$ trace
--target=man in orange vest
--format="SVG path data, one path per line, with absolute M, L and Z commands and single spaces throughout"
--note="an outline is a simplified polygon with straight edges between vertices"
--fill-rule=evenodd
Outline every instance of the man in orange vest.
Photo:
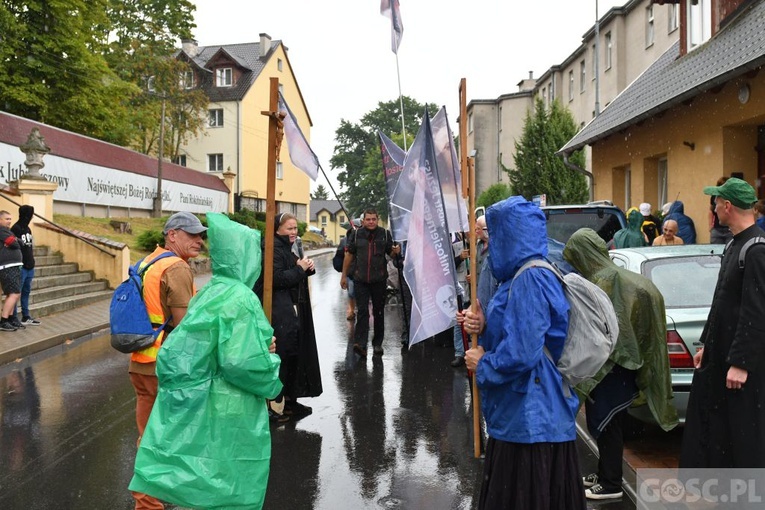
M 129 375 L 136 394 L 136 420 L 139 434 L 138 443 L 143 434 L 158 391 L 158 380 L 156 374 L 156 357 L 163 341 L 173 328 L 178 325 L 186 313 L 189 301 L 196 292 L 192 270 L 188 264 L 188 260 L 198 256 L 203 245 L 203 233 L 207 230 L 196 216 L 187 212 L 181 212 L 171 215 L 163 228 L 164 248 L 158 246 L 141 264 L 147 264 L 163 253 L 170 251 L 176 255 L 163 258 L 154 263 L 143 275 L 144 299 L 151 321 L 155 328 L 167 323 L 163 331 L 152 346 L 131 355 Z M 133 492 L 136 510 L 161 510 L 165 507 L 160 501 L 145 494 Z

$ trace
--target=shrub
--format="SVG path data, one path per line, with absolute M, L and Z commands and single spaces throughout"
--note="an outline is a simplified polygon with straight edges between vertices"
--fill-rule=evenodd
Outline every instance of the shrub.
M 136 240 L 136 242 L 141 249 L 150 252 L 154 251 L 157 245 L 164 246 L 164 236 L 161 230 L 147 230 L 139 235 Z

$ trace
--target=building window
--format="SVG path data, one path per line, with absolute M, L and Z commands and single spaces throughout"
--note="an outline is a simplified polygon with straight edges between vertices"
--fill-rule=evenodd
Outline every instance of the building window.
M 570 72 L 569 70 L 569 101 L 573 101 L 574 95 L 574 73 L 572 69 Z
M 298 215 L 298 211 L 297 204 L 293 204 L 290 204 L 290 213 L 296 216 Z
M 672 3 L 668 4 L 669 9 L 668 12 L 669 16 L 668 21 L 668 32 L 671 33 L 679 28 L 680 9 L 678 4 Z
M 580 92 L 584 92 L 586 87 L 585 88 L 586 76 L 586 64 L 584 59 L 580 63 Z
M 208 172 L 223 172 L 223 154 L 208 154 Z
M 646 9 L 646 47 L 650 47 L 654 42 L 654 20 L 655 22 L 653 6 L 651 3 Z
M 216 87 L 228 87 L 232 86 L 233 82 L 233 75 L 232 68 L 220 68 L 216 70 Z
M 321 215 L 320 219 L 320 223 L 322 227 L 326 227 L 327 225 L 328 220 L 327 215 Z
M 283 178 L 283 166 L 282 162 L 277 162 L 276 165 L 276 179 L 282 180 Z
M 545 103 L 548 107 L 549 105 L 549 104 L 547 100 L 547 95 L 546 88 L 543 88 L 541 94 L 541 99 L 546 102 Z
M 473 131 L 473 116 L 472 111 L 469 115 L 468 113 L 468 132 L 472 133 Z
M 596 76 L 598 71 L 597 67 L 598 63 L 597 47 L 593 43 L 592 48 L 592 78 L 593 82 L 596 78 Z
M 613 48 L 612 40 L 612 36 L 610 31 L 605 34 L 605 44 L 606 48 L 605 59 L 605 69 L 607 70 L 612 67 L 612 46 Z
M 548 89 L 548 103 L 551 105 L 554 99 L 554 92 L 553 87 L 554 81 L 551 81 L 550 85 Z
M 345 223 L 346 219 L 347 218 L 343 215 L 339 215 L 338 218 L 339 218 L 339 222 L 340 224 Z
M 223 109 L 210 109 L 209 112 L 209 127 L 223 127 L 224 123 L 224 113 Z
M 187 165 L 187 156 L 185 155 L 179 155 L 174 158 L 173 158 L 172 162 L 180 166 L 186 167 Z
M 155 78 L 156 77 L 152 76 L 147 79 L 147 90 L 150 92 L 154 92 L 156 91 L 155 84 Z
M 687 31 L 688 43 L 688 50 L 691 50 L 708 40 L 711 36 L 711 0 L 686 0 L 686 6 L 688 18 L 688 27 Z
M 279 72 L 283 71 L 283 63 L 282 59 L 277 59 L 277 68 Z
M 190 70 L 182 72 L 180 82 L 181 88 L 188 90 L 188 89 L 192 89 L 195 85 L 195 79 L 194 72 Z

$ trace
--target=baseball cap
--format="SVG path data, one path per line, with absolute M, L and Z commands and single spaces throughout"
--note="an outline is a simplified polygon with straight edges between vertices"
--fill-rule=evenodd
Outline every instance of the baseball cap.
M 182 230 L 190 234 L 199 234 L 206 231 L 208 227 L 204 227 L 199 219 L 191 213 L 187 212 L 179 212 L 172 215 L 167 221 L 164 226 L 163 233 L 166 234 L 171 230 Z
M 639 210 L 642 215 L 645 216 L 649 216 L 651 213 L 651 207 L 650 203 L 641 203 L 639 206 Z
M 753 205 L 758 201 L 754 188 L 745 181 L 738 178 L 730 178 L 725 183 L 720 186 L 708 186 L 703 189 L 704 194 L 722 198 L 729 201 L 735 206 L 742 209 L 751 209 Z

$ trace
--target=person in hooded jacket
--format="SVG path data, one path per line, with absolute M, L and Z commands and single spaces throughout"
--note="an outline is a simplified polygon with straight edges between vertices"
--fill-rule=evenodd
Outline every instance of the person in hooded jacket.
M 622 496 L 623 418 L 630 405 L 647 404 L 656 422 L 665 430 L 671 430 L 678 422 L 677 414 L 672 402 L 672 392 L 666 340 L 666 316 L 663 296 L 653 283 L 641 275 L 619 267 L 610 259 L 605 242 L 593 229 L 584 228 L 575 232 L 569 239 L 562 255 L 582 276 L 602 289 L 610 298 L 618 319 L 619 333 L 614 350 L 606 363 L 594 377 L 579 384 L 576 388 L 585 404 L 588 429 L 597 442 L 599 450 L 598 471 L 583 478 L 588 499 L 614 499 Z
M 275 225 L 273 272 L 272 323 L 277 341 L 277 354 L 281 357 L 280 379 L 284 387 L 283 394 L 278 396 L 271 405 L 273 420 L 282 423 L 312 414 L 312 408 L 297 402 L 298 398 L 319 396 L 323 392 L 308 283 L 308 277 L 315 274 L 314 262 L 303 254 L 298 234 L 297 218 L 289 213 L 280 213 L 275 216 Z M 263 292 L 262 273 L 255 287 L 255 291 L 262 300 Z
M 31 230 L 29 226 L 34 214 L 34 206 L 26 205 L 19 206 L 19 216 L 18 220 L 10 229 L 19 241 L 22 257 L 23 264 L 21 270 L 21 290 L 20 299 L 22 314 L 20 324 L 24 326 L 37 325 L 41 325 L 40 321 L 32 317 L 29 310 L 29 298 L 31 291 L 31 286 L 34 275 L 35 264 L 33 239 Z M 13 316 L 18 322 L 17 311 L 17 307 L 14 307 Z
M 684 213 L 684 206 L 682 201 L 675 200 L 670 207 L 669 212 L 662 220 L 665 222 L 670 219 L 675 220 L 678 225 L 678 231 L 677 235 L 683 240 L 683 244 L 696 244 L 696 232 L 694 223 L 692 219 Z
M 546 222 L 544 214 L 536 205 L 517 195 L 491 206 L 486 213 L 486 222 L 490 233 L 489 260 L 491 272 L 501 284 L 487 307 L 485 320 L 480 309 L 465 313 L 464 327 L 468 333 L 480 333 L 479 346 L 466 352 L 466 366 L 475 373 L 489 437 L 486 447 L 483 482 L 478 505 L 479 510 L 510 509 L 557 509 L 576 510 L 586 508 L 577 455 L 575 418 L 579 405 L 577 395 L 568 388 L 554 362 L 543 353 L 546 346 L 555 361 L 560 358 L 567 332 L 569 307 L 560 281 L 551 270 L 534 266 L 515 277 L 516 271 L 527 261 L 547 258 Z
M 614 236 L 614 244 L 615 248 L 622 248 L 641 247 L 646 246 L 646 242 L 644 234 L 642 230 L 642 226 L 644 218 L 638 209 L 632 208 L 628 213 L 628 226 L 616 232 Z
M 261 270 L 260 232 L 229 220 L 224 214 L 207 213 L 210 258 L 212 262 L 212 278 L 190 302 L 187 313 L 162 346 L 157 357 L 156 370 L 159 381 L 159 391 L 137 453 L 131 489 L 183 507 L 212 509 L 225 508 L 262 508 L 268 480 L 271 451 L 270 431 L 266 400 L 277 395 L 283 387 L 278 377 L 280 359 L 275 353 L 273 331 L 252 288 Z

